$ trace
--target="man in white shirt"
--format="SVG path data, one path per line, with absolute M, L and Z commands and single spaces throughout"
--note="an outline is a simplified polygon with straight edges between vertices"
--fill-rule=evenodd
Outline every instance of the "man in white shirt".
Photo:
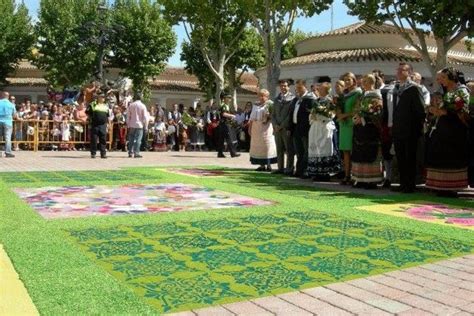
M 128 154 L 129 158 L 133 157 L 138 158 L 143 158 L 140 154 L 140 150 L 141 142 L 143 135 L 143 131 L 146 126 L 147 128 L 149 117 L 148 112 L 145 105 L 142 102 L 142 96 L 139 92 L 135 96 L 135 101 L 129 105 L 128 109 L 126 122 L 128 129 Z

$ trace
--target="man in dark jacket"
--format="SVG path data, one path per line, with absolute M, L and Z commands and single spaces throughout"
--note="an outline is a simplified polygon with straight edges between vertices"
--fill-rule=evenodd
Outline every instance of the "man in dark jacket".
M 392 133 L 398 165 L 400 177 L 400 191 L 406 193 L 414 193 L 416 185 L 416 157 L 418 140 L 422 133 L 425 116 L 423 96 L 420 87 L 415 83 L 410 80 L 413 70 L 410 64 L 404 63 L 400 63 L 397 71 L 397 75 L 399 82 L 395 86 L 393 93 L 393 120 Z
M 298 97 L 294 99 L 291 105 L 289 129 L 291 133 L 297 158 L 295 176 L 305 179 L 309 177 L 307 173 L 308 155 L 308 141 L 310 125 L 309 122 L 309 114 L 315 102 L 315 99 L 312 93 L 308 92 L 305 80 L 297 80 L 295 89 Z
M 109 122 L 110 116 L 110 110 L 108 106 L 105 101 L 105 94 L 99 93 L 97 100 L 90 103 L 86 111 L 87 114 L 90 119 L 91 137 L 90 149 L 91 153 L 91 158 L 95 158 L 97 150 L 97 139 L 99 139 L 99 147 L 101 158 L 105 159 L 106 158 L 107 126 Z
M 281 173 L 292 174 L 294 167 L 294 155 L 293 142 L 289 132 L 290 118 L 290 108 L 295 96 L 289 90 L 289 80 L 280 80 L 280 93 L 274 101 L 272 116 L 272 121 L 277 152 L 277 159 L 278 169 L 272 173 Z M 287 156 L 286 170 L 285 168 L 285 153 Z

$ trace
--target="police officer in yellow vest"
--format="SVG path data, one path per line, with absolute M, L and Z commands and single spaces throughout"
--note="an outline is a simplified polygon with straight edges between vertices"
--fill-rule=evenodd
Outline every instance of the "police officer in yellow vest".
M 105 101 L 105 94 L 100 93 L 95 101 L 91 102 L 89 106 L 86 111 L 88 115 L 90 124 L 91 134 L 91 142 L 90 144 L 91 158 L 95 158 L 97 150 L 97 138 L 99 141 L 99 146 L 100 154 L 103 159 L 107 158 L 106 153 L 106 148 L 107 126 L 110 116 L 110 111 L 109 107 Z

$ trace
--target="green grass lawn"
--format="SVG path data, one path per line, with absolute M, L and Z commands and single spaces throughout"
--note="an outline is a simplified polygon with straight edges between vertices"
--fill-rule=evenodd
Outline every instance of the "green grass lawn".
M 242 170 L 228 170 L 228 175 L 220 177 L 196 177 L 172 173 L 156 168 L 129 168 L 119 171 L 0 173 L 0 239 L 40 313 L 50 315 L 65 314 L 155 314 L 170 311 L 179 311 L 275 294 L 357 278 L 472 253 L 474 245 L 474 231 L 360 210 L 358 207 L 421 200 L 465 207 L 473 206 L 473 201 L 441 199 L 421 194 L 406 196 L 374 196 L 325 191 L 296 185 L 282 177 Z M 219 210 L 45 220 L 10 189 L 56 186 L 141 184 L 167 183 L 190 184 L 275 202 L 269 206 Z

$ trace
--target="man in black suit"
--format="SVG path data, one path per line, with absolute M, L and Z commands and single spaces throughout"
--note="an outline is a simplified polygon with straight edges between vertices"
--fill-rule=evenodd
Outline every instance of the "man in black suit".
M 412 66 L 406 63 L 400 63 L 397 71 L 397 75 L 399 82 L 395 86 L 393 93 L 393 120 L 392 133 L 398 165 L 400 177 L 400 190 L 404 193 L 414 193 L 416 186 L 416 157 L 418 141 L 422 133 L 425 116 L 423 95 L 420 88 L 417 84 L 410 80 L 413 70 Z
M 295 176 L 305 179 L 309 177 L 307 173 L 308 155 L 308 138 L 310 126 L 309 121 L 309 114 L 315 102 L 315 99 L 312 93 L 308 92 L 305 80 L 297 80 L 295 88 L 297 96 L 292 102 L 290 112 L 290 120 L 289 129 L 292 136 L 297 158 Z

